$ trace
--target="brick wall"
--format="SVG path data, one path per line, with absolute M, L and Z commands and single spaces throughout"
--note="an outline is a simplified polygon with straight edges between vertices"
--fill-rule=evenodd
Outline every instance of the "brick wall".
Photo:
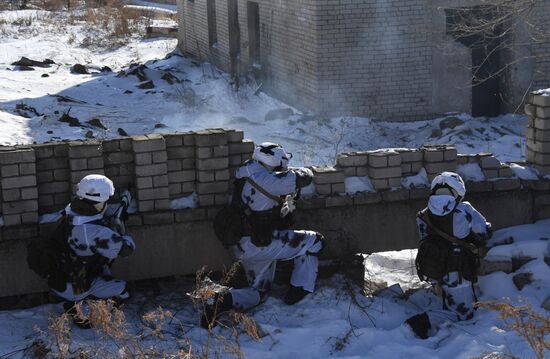
M 36 175 L 38 194 L 38 200 L 39 208 L 41 213 L 49 213 L 64 207 L 70 199 L 71 183 L 68 153 L 68 143 L 47 143 L 33 146 L 36 160 Z
M 427 0 L 412 0 L 405 2 L 398 0 L 379 1 L 375 0 L 307 0 L 285 1 L 258 0 L 260 12 L 261 58 L 263 89 L 283 100 L 298 107 L 315 111 L 322 116 L 357 115 L 383 119 L 407 120 L 428 118 L 447 111 L 469 111 L 471 91 L 464 91 L 471 79 L 468 49 L 450 46 L 453 41 L 444 36 L 445 22 L 443 8 L 479 5 L 479 1 L 446 1 L 436 4 Z M 229 72 L 229 41 L 227 0 L 215 0 L 218 40 L 217 46 L 209 46 L 206 6 L 206 0 L 178 0 L 181 13 L 179 47 L 186 53 L 214 64 Z M 533 41 L 529 39 L 517 39 L 519 48 L 512 51 L 511 58 L 504 61 L 521 61 L 521 69 L 508 68 L 507 75 L 513 80 L 506 91 L 514 111 L 528 87 L 542 88 L 550 86 L 550 42 L 546 41 L 532 45 L 532 53 L 524 54 L 525 41 Z M 240 74 L 246 74 L 249 69 L 249 43 L 246 0 L 238 0 L 239 23 L 241 40 L 239 64 Z M 534 13 L 536 23 L 544 23 L 544 16 L 550 12 L 550 0 L 537 2 Z M 438 62 L 448 61 L 452 74 Z M 445 43 L 448 54 L 443 59 L 440 54 Z M 525 63 L 525 57 L 534 59 L 532 66 Z M 440 38 L 446 39 L 444 45 L 438 42 Z M 462 83 L 449 83 L 449 78 Z
M 77 141 L 13 147 L 0 146 L 0 213 L 4 222 L 0 232 L 0 251 L 4 251 L 6 260 L 0 264 L 0 296 L 35 292 L 47 288 L 27 267 L 25 261 L 26 240 L 39 234 L 38 216 L 63 208 L 72 196 L 75 184 L 87 173 L 106 173 L 121 187 L 131 184 L 135 187 L 139 212 L 128 217 L 127 228 L 141 249 L 119 268 L 125 279 L 143 279 L 190 273 L 206 265 L 217 268 L 230 261 L 227 254 L 214 237 L 211 221 L 228 198 L 232 178 L 238 165 L 251 157 L 255 143 L 244 139 L 243 131 L 227 129 L 212 129 L 204 131 L 124 137 L 97 142 Z M 403 179 L 424 169 L 430 180 L 438 171 L 459 169 L 460 165 L 477 164 L 485 176 L 483 181 L 466 183 L 468 200 L 485 213 L 496 229 L 550 217 L 550 180 L 541 176 L 533 180 L 518 179 L 508 164 L 503 164 L 490 153 L 460 155 L 451 145 L 426 145 L 416 149 L 399 148 L 339 154 L 334 166 L 312 167 L 315 174 L 312 195 L 302 197 L 297 203 L 299 210 L 296 214 L 297 225 L 326 233 L 330 243 L 327 253 L 338 255 L 353 247 L 355 253 L 401 249 L 415 246 L 414 214 L 425 205 L 430 192 L 427 185 L 404 187 Z M 547 173 L 547 162 L 550 127 L 544 123 L 550 120 L 550 97 L 533 95 L 526 110 L 530 115 L 528 131 L 528 164 L 540 170 L 542 175 Z M 194 192 L 197 196 L 199 207 L 175 210 L 169 209 L 170 201 Z M 374 188 L 370 191 L 346 194 L 346 187 L 352 176 L 370 180 Z M 344 233 L 344 239 L 334 233 Z
M 195 191 L 195 182 L 196 178 L 195 165 L 195 150 L 194 146 L 195 142 L 194 136 L 192 132 L 177 134 L 169 134 L 164 136 L 166 144 L 167 158 L 167 170 L 169 186 L 169 192 L 170 198 L 175 198 L 189 195 Z
M 104 174 L 112 180 L 116 188 L 127 188 L 134 182 L 134 157 L 132 149 L 132 139 L 128 137 L 102 141 L 102 149 L 104 168 Z
M 533 13 L 534 18 L 532 21 L 537 26 L 532 32 L 535 37 L 545 39 L 542 41 L 536 42 L 532 47 L 533 54 L 535 61 L 535 67 L 532 86 L 531 89 L 546 88 L 550 87 L 550 23 L 548 20 L 548 14 L 550 14 L 550 0 L 544 0 L 540 1 L 537 1 Z
M 254 142 L 245 139 L 242 131 L 230 129 L 213 129 L 195 132 L 158 134 L 110 139 L 102 141 L 75 141 L 11 147 L 0 146 L 0 213 L 4 221 L 4 229 L 38 223 L 38 214 L 52 213 L 65 207 L 73 196 L 76 184 L 87 174 L 105 174 L 113 181 L 117 190 L 131 188 L 135 190 L 139 213 L 163 212 L 170 211 L 170 201 L 196 193 L 201 206 L 222 205 L 227 201 L 231 178 L 237 166 L 250 157 L 254 148 Z M 30 236 L 37 231 L 27 231 Z M 148 223 L 155 221 L 149 218 Z
M 260 16 L 261 70 L 263 76 L 264 88 L 283 100 L 305 108 L 317 108 L 319 100 L 317 74 L 318 63 L 317 34 L 314 29 L 316 1 L 306 0 L 284 1 L 258 0 Z M 201 60 L 213 63 L 228 73 L 230 69 L 229 47 L 228 0 L 215 0 L 217 37 L 218 41 L 215 46 L 208 46 L 208 25 L 206 0 L 178 0 L 180 15 L 179 47 L 183 52 Z M 247 0 L 238 0 L 238 11 L 240 35 L 240 52 L 238 68 L 241 75 L 247 74 L 250 69 Z
M 87 174 L 96 173 L 105 174 L 111 178 L 119 190 L 130 187 L 135 189 L 139 215 L 131 218 L 132 225 L 179 222 L 213 217 L 217 208 L 227 202 L 235 172 L 239 165 L 251 157 L 255 143 L 245 139 L 242 131 L 230 129 L 208 129 L 201 131 L 116 138 L 103 141 L 76 141 L 12 147 L 0 146 L 0 212 L 4 221 L 3 233 L 14 227 L 26 228 L 38 222 L 38 216 L 62 209 L 74 194 L 75 185 Z M 428 196 L 427 188 L 403 188 L 404 177 L 415 176 L 424 168 L 427 176 L 425 186 L 441 171 L 456 171 L 459 165 L 477 163 L 486 181 L 468 183 L 469 188 L 474 191 L 498 191 L 513 190 L 529 184 L 516 178 L 510 164 L 502 163 L 490 153 L 471 155 L 458 154 L 455 146 L 438 144 L 409 149 L 403 148 L 363 151 L 338 154 L 335 165 L 322 167 L 312 167 L 314 174 L 314 196 L 308 200 L 328 206 L 343 206 L 353 203 L 367 203 L 377 199 L 395 201 Z M 532 93 L 525 110 L 530 115 L 527 131 L 527 163 L 544 175 L 550 173 L 550 107 L 550 97 Z M 347 194 L 346 182 L 349 177 L 361 177 L 371 182 L 374 193 Z M 198 209 L 171 210 L 171 201 L 194 194 L 198 200 Z M 36 231 L 30 231 L 24 232 L 33 235 Z M 15 236 L 18 231 L 9 231 Z
M 348 114 L 365 115 L 381 118 L 395 117 L 420 118 L 431 112 L 431 48 L 428 42 L 429 31 L 426 26 L 429 15 L 426 0 L 418 0 L 405 4 L 396 0 L 391 2 L 339 0 L 276 2 L 268 0 L 259 0 L 261 43 L 261 65 L 267 91 L 294 105 L 314 110 L 322 115 Z M 202 0 L 193 1 L 181 0 L 179 4 L 183 14 L 180 25 L 180 48 L 185 52 L 203 60 L 212 62 L 227 72 L 229 68 L 229 43 L 227 1 L 216 0 L 216 12 L 218 43 L 215 47 L 208 46 L 208 33 L 206 1 Z M 248 48 L 247 0 L 238 0 L 241 45 L 240 60 L 241 74 L 246 74 L 249 65 Z M 396 104 L 395 97 L 398 92 L 402 101 Z
M 14 226 L 23 224 L 36 223 L 38 216 L 38 195 L 36 177 L 36 159 L 34 151 L 30 147 L 12 148 L 7 147 L 0 150 L 0 171 L 2 178 L 1 182 L 2 204 L 2 213 L 5 226 Z
M 525 108 L 525 112 L 528 116 L 528 124 L 526 132 L 527 142 L 526 147 L 526 160 L 537 168 L 542 174 L 546 175 L 550 174 L 550 96 L 544 96 L 535 94 L 531 94 Z
M 337 113 L 349 115 L 366 115 L 377 118 L 424 118 L 431 113 L 432 82 L 431 77 L 431 54 L 432 48 L 429 42 L 429 12 L 426 0 L 413 0 L 405 2 L 397 0 L 383 1 L 324 0 L 317 2 L 316 29 L 319 35 L 319 50 L 320 62 L 319 77 L 320 81 L 321 113 L 331 116 Z M 394 100 L 399 96 L 399 101 Z

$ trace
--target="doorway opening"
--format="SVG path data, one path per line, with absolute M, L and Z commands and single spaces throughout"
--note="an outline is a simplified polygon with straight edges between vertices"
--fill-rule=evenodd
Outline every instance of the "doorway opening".
M 260 27 L 259 10 L 259 6 L 257 2 L 253 2 L 249 1 L 247 4 L 248 33 L 249 41 L 249 53 L 250 65 L 256 68 L 260 67 Z
M 472 117 L 483 116 L 493 117 L 502 113 L 503 92 L 502 85 L 503 76 L 502 71 L 502 55 L 503 35 L 502 26 L 494 26 L 494 20 L 497 16 L 496 9 L 491 6 L 477 6 L 468 8 L 446 9 L 446 22 L 447 34 L 451 35 L 455 40 L 471 49 L 472 78 L 471 82 L 472 90 Z
M 236 85 L 238 89 L 239 66 L 240 62 L 240 33 L 238 9 L 238 0 L 228 0 L 228 16 L 229 44 L 230 68 L 230 73 L 234 81 L 237 81 Z

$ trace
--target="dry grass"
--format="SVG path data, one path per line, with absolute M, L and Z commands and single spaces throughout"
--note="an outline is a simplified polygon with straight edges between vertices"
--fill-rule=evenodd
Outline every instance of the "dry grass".
M 240 337 L 244 334 L 256 341 L 260 341 L 264 335 L 261 329 L 254 320 L 243 313 L 230 311 L 227 316 L 229 320 L 225 321 L 215 320 L 209 324 L 207 329 L 208 335 L 205 343 L 201 349 L 201 358 L 205 359 L 223 357 L 224 355 L 229 354 L 237 358 L 246 358 L 240 347 Z M 193 303 L 195 308 L 198 313 L 202 313 L 208 302 L 212 301 L 220 291 L 221 286 L 213 285 L 204 269 L 196 273 L 196 289 L 193 294 Z M 236 263 L 227 271 L 223 275 L 221 282 L 224 284 L 229 283 L 238 270 L 238 264 Z M 217 309 L 220 304 L 221 295 L 214 304 L 214 317 L 218 317 Z M 215 323 L 221 329 L 215 331 Z
M 76 305 L 76 310 L 79 316 L 88 320 L 100 339 L 93 345 L 76 344 L 72 335 L 70 318 L 66 313 L 56 318 L 51 318 L 48 332 L 49 342 L 40 346 L 41 352 L 60 359 L 73 358 L 136 358 L 140 359 L 151 358 L 169 358 L 192 359 L 198 358 L 187 339 L 169 338 L 176 344 L 174 349 L 165 349 L 162 328 L 169 319 L 173 319 L 173 314 L 160 308 L 154 311 L 145 314 L 142 318 L 143 327 L 137 329 L 127 321 L 123 312 L 114 306 L 112 301 L 97 300 L 87 301 Z
M 510 304 L 494 302 L 483 302 L 475 304 L 477 307 L 491 310 L 499 313 L 499 317 L 505 324 L 507 328 L 514 331 L 527 342 L 535 354 L 537 359 L 544 359 L 546 350 L 550 350 L 550 341 L 548 338 L 550 335 L 550 317 L 542 315 L 535 311 L 529 306 L 516 307 Z M 507 357 L 514 358 L 513 354 Z
M 3 0 L 0 4 L 0 10 L 8 10 L 31 9 L 41 9 L 51 11 L 56 11 L 74 7 L 84 2 L 81 0 Z
M 84 12 L 83 17 L 86 28 L 86 36 L 80 44 L 85 47 L 104 47 L 111 48 L 122 45 L 128 41 L 132 36 L 143 36 L 145 33 L 145 28 L 151 23 L 151 18 L 147 16 L 143 16 L 140 11 L 130 8 L 125 8 L 122 0 L 106 0 L 105 5 L 99 7 L 87 6 Z
M 4 19 L 0 24 L 0 34 L 7 35 L 11 32 L 16 37 L 25 34 L 37 34 L 44 31 L 43 25 L 47 25 L 47 31 L 51 33 L 67 34 L 67 25 L 83 26 L 83 38 L 77 40 L 74 35 L 67 40 L 70 44 L 78 42 L 80 46 L 101 49 L 111 49 L 124 45 L 132 38 L 143 37 L 146 33 L 146 27 L 151 25 L 152 19 L 165 19 L 176 20 L 175 14 L 147 11 L 126 7 L 124 0 L 28 0 L 25 8 L 45 10 L 36 14 L 21 17 L 11 23 L 11 28 L 4 25 L 9 25 Z M 10 3 L 0 0 L 0 10 L 15 10 L 21 8 L 22 0 L 14 0 Z
M 241 349 L 241 339 L 244 334 L 258 342 L 263 335 L 261 328 L 249 317 L 242 313 L 230 312 L 223 321 L 218 322 L 218 327 L 208 327 L 205 341 L 193 342 L 185 335 L 190 326 L 179 321 L 173 313 L 160 307 L 141 316 L 138 324 L 128 321 L 123 311 L 117 308 L 112 301 L 94 300 L 80 303 L 75 306 L 78 317 L 88 320 L 96 334 L 96 338 L 93 343 L 84 343 L 73 335 L 71 318 L 67 313 L 50 319 L 50 325 L 46 331 L 37 330 L 45 340 L 37 340 L 25 350 L 25 354 L 35 358 L 48 358 L 53 357 L 62 359 L 75 358 L 135 358 L 139 359 L 154 358 L 203 359 L 227 357 L 246 358 Z M 193 303 L 197 309 L 203 308 L 209 298 L 214 297 L 216 290 L 202 286 L 206 277 L 205 272 L 201 271 L 196 276 L 198 285 Z M 228 277 L 237 271 L 233 268 L 225 275 L 222 283 L 228 282 Z M 179 327 L 173 332 L 174 326 Z

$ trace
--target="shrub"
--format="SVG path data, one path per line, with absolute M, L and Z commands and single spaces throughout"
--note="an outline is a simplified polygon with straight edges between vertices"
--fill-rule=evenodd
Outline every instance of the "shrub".
M 488 309 L 499 313 L 499 317 L 509 329 L 514 330 L 519 336 L 525 340 L 532 349 L 538 359 L 544 359 L 544 354 L 545 350 L 550 350 L 550 342 L 547 338 L 550 334 L 550 318 L 542 315 L 533 310 L 531 306 L 526 306 L 516 307 L 510 304 L 494 302 L 481 302 L 476 304 L 477 307 Z

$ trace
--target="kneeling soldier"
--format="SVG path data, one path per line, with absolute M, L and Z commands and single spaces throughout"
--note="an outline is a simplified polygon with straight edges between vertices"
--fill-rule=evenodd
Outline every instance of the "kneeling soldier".
M 233 198 L 243 209 L 246 219 L 247 227 L 243 236 L 232 247 L 233 252 L 242 265 L 248 281 L 249 286 L 241 289 L 232 288 L 216 298 L 215 311 L 214 306 L 208 304 L 202 318 L 202 326 L 207 327 L 214 324 L 216 314 L 232 309 L 244 310 L 254 307 L 265 299 L 274 279 L 276 264 L 278 260 L 292 260 L 294 264 L 289 289 L 284 299 L 285 304 L 291 305 L 300 301 L 308 294 L 314 291 L 318 268 L 318 256 L 324 245 L 324 239 L 321 234 L 313 231 L 291 229 L 294 206 L 293 199 L 298 191 L 312 182 L 313 172 L 306 168 L 288 168 L 288 162 L 292 156 L 279 145 L 272 143 L 263 143 L 255 148 L 252 159 L 244 163 L 236 172 L 236 183 Z
M 110 267 L 117 257 L 130 255 L 135 247 L 132 237 L 124 234 L 124 227 L 119 215 L 109 217 L 105 215 L 108 200 L 114 193 L 113 181 L 102 175 L 87 175 L 77 185 L 76 198 L 66 207 L 54 233 L 51 238 L 42 240 L 41 248 L 29 246 L 28 262 L 31 268 L 48 279 L 48 284 L 53 292 L 65 301 L 64 307 L 67 312 L 72 315 L 75 323 L 82 327 L 89 327 L 89 323 L 76 314 L 75 303 L 88 299 L 111 299 L 118 303 L 129 298 L 129 294 L 126 282 L 112 277 Z M 126 209 L 132 199 L 127 191 L 122 194 L 122 208 Z
M 471 319 L 475 310 L 473 305 L 476 300 L 473 284 L 477 281 L 477 269 L 479 261 L 479 252 L 485 241 L 490 236 L 491 226 L 481 214 L 468 202 L 462 201 L 466 192 L 464 182 L 458 174 L 451 172 L 443 172 L 432 181 L 428 207 L 419 213 L 416 219 L 420 234 L 420 243 L 416 263 L 419 277 L 441 287 L 443 302 L 443 309 L 428 311 L 409 318 L 405 321 L 419 338 L 427 339 L 431 327 L 436 328 L 445 321 L 461 321 Z

